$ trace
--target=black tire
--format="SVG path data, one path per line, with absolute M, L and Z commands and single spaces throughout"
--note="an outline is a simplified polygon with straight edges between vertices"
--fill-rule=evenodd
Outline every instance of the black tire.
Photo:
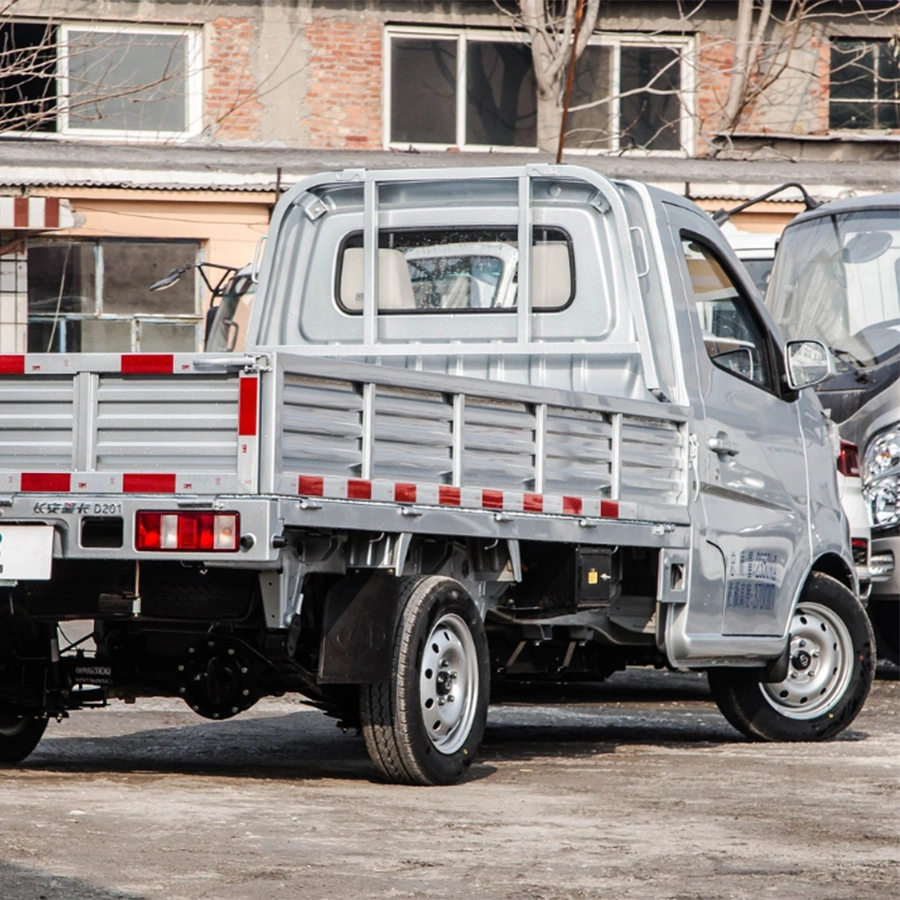
M 489 692 L 489 658 L 487 641 L 481 617 L 470 596 L 459 583 L 446 577 L 428 576 L 398 580 L 398 620 L 394 641 L 391 679 L 382 683 L 360 686 L 360 709 L 362 730 L 370 757 L 386 778 L 395 783 L 419 785 L 444 785 L 456 783 L 471 765 L 485 729 Z
M 0 764 L 18 763 L 25 759 L 36 747 L 43 735 L 47 725 L 47 718 L 24 717 L 0 717 Z
M 867 610 L 875 638 L 877 657 L 891 662 L 895 665 L 900 665 L 900 616 L 900 600 L 896 599 L 889 600 L 869 599 Z
M 708 671 L 710 688 L 720 711 L 736 729 L 752 740 L 789 742 L 830 740 L 835 737 L 853 721 L 865 702 L 873 679 L 875 662 L 872 630 L 864 609 L 853 593 L 837 580 L 821 573 L 813 573 L 807 582 L 791 622 L 791 653 L 788 678 L 778 683 L 761 683 L 759 670 L 732 668 L 715 668 Z

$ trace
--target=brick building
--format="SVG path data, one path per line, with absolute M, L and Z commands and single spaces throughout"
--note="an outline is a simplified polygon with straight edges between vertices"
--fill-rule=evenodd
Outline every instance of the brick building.
M 278 191 L 307 172 L 346 165 L 498 163 L 549 158 L 536 150 L 537 97 L 531 50 L 526 34 L 494 0 L 164 0 L 17 0 L 0 14 L 0 185 L 0 352 L 45 349 L 189 349 L 202 338 L 203 282 L 186 277 L 173 291 L 149 295 L 145 286 L 169 267 L 203 260 L 240 265 L 250 260 Z M 712 208 L 739 201 L 786 180 L 802 180 L 822 199 L 849 191 L 877 191 L 900 186 L 900 2 L 819 2 L 792 20 L 792 4 L 774 0 L 771 17 L 757 37 L 751 26 L 746 82 L 729 114 L 729 89 L 740 62 L 736 0 L 693 4 L 603 0 L 599 22 L 576 68 L 566 137 L 567 159 L 616 175 L 629 174 L 672 187 Z M 793 194 L 743 217 L 744 228 L 777 230 L 801 208 Z M 4 216 L 24 203 L 65 211 L 58 219 Z

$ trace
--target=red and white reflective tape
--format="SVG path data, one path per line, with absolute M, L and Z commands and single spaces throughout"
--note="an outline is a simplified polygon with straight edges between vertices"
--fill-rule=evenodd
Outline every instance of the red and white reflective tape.
M 57 494 L 170 494 L 189 493 L 204 494 L 240 491 L 235 476 L 227 473 L 164 473 L 158 472 L 136 473 L 84 472 L 24 472 L 20 473 L 2 472 L 0 476 L 0 491 L 6 493 Z
M 285 476 L 277 480 L 276 493 L 331 499 L 368 501 L 499 512 L 536 513 L 592 518 L 634 520 L 640 518 L 635 504 L 585 496 L 532 493 L 493 489 L 344 478 L 335 476 Z M 51 495 L 123 494 L 127 495 L 246 493 L 255 491 L 255 484 L 249 484 L 241 474 L 209 473 L 12 472 L 0 472 L 0 492 Z M 250 421 L 256 422 L 256 434 L 241 434 L 240 440 L 258 448 L 258 419 L 248 413 L 240 428 L 252 431 Z M 248 385 L 242 401 L 258 413 L 258 394 Z M 239 466 L 252 466 L 252 474 L 256 478 L 256 462 L 249 459 L 251 452 L 248 448 L 247 462 L 239 462 Z
M 194 363 L 203 356 L 189 353 L 105 353 L 91 354 L 0 354 L 0 375 L 44 375 L 75 374 L 84 370 L 101 374 L 156 375 L 172 375 L 191 374 L 197 372 Z
M 541 494 L 492 489 L 344 478 L 335 476 L 312 476 L 302 475 L 297 478 L 295 491 L 299 496 L 373 501 L 510 512 L 558 514 L 592 518 L 636 518 L 636 511 L 633 504 L 592 497 L 550 494 Z
M 238 425 L 238 477 L 244 490 L 251 491 L 256 490 L 258 475 L 259 445 L 259 393 L 260 381 L 258 373 L 240 375 L 239 384 Z

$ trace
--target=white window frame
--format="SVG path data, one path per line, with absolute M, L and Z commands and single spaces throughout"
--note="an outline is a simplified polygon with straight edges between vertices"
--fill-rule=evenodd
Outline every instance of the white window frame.
M 522 152 L 537 151 L 537 146 L 519 145 L 514 146 L 465 143 L 466 91 L 459 89 L 467 77 L 467 46 L 469 42 L 479 41 L 489 43 L 528 43 L 510 31 L 490 31 L 461 28 L 452 28 L 404 26 L 387 26 L 383 38 L 384 77 L 383 110 L 383 144 L 386 149 L 405 149 L 409 147 L 428 150 L 444 150 L 457 149 L 469 152 Z M 405 37 L 444 40 L 455 40 L 457 44 L 456 95 L 455 112 L 456 118 L 455 143 L 409 142 L 391 141 L 392 49 L 392 39 Z
M 423 26 L 386 26 L 383 35 L 383 147 L 390 150 L 404 150 L 409 148 L 428 151 L 457 149 L 462 152 L 505 152 L 510 153 L 537 152 L 537 146 L 517 146 L 474 144 L 465 142 L 466 92 L 464 88 L 467 71 L 467 44 L 475 41 L 490 42 L 531 43 L 528 39 L 509 31 L 499 31 Z M 392 53 L 393 39 L 406 37 L 457 41 L 456 102 L 456 143 L 411 142 L 391 140 L 392 81 Z M 590 45 L 614 47 L 613 76 L 615 85 L 619 83 L 621 51 L 622 46 L 645 46 L 656 45 L 670 48 L 680 53 L 681 99 L 682 112 L 679 133 L 681 150 L 647 150 L 643 148 L 620 149 L 618 127 L 611 128 L 611 144 L 609 148 L 573 148 L 567 145 L 564 152 L 574 155 L 604 155 L 608 154 L 663 157 L 691 157 L 695 138 L 695 69 L 696 39 L 692 36 L 651 35 L 638 33 L 596 34 L 590 40 Z M 612 124 L 617 123 L 620 111 L 619 97 L 617 91 L 612 98 L 610 115 Z
M 610 104 L 610 147 L 594 149 L 574 147 L 567 143 L 564 153 L 575 155 L 598 155 L 611 154 L 632 156 L 682 158 L 691 156 L 695 138 L 695 59 L 696 39 L 690 36 L 686 37 L 632 33 L 606 33 L 593 35 L 589 42 L 590 46 L 609 47 L 613 49 L 612 68 L 612 81 L 616 86 Z M 657 46 L 675 50 L 680 56 L 680 88 L 681 118 L 679 124 L 679 136 L 680 150 L 651 150 L 638 147 L 623 149 L 620 142 L 620 131 L 618 126 L 621 110 L 621 92 L 619 88 L 621 76 L 621 52 L 623 47 Z
M 70 137 L 83 137 L 93 139 L 103 139 L 145 141 L 149 140 L 172 141 L 185 140 L 200 133 L 202 129 L 202 107 L 203 95 L 202 72 L 202 37 L 200 28 L 193 27 L 137 24 L 133 25 L 109 25 L 90 23 L 69 22 L 58 25 L 57 129 L 55 133 Z M 69 83 L 68 60 L 69 35 L 71 31 L 80 32 L 119 34 L 155 34 L 187 38 L 185 79 L 186 129 L 179 131 L 144 130 L 138 129 L 103 129 L 74 127 L 69 124 Z

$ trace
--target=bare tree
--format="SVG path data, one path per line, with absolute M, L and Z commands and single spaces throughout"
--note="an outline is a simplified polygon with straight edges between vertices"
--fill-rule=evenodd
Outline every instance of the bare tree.
M 704 137 L 712 138 L 710 153 L 715 155 L 746 127 L 756 105 L 767 98 L 767 93 L 786 75 L 818 82 L 819 73 L 807 67 L 802 60 L 804 53 L 812 53 L 811 40 L 824 38 L 827 24 L 828 37 L 837 38 L 843 29 L 856 34 L 860 25 L 894 24 L 888 51 L 896 57 L 900 48 L 900 3 L 895 0 L 868 4 L 860 0 L 841 9 L 826 0 L 790 0 L 779 16 L 774 10 L 772 0 L 738 0 L 733 47 L 733 64 L 727 73 L 728 83 L 727 95 L 717 122 L 709 122 Z M 840 53 L 833 53 L 830 62 L 830 99 L 834 99 L 834 85 L 847 79 L 849 66 L 854 65 L 858 69 L 849 76 L 858 80 L 858 88 L 863 90 L 866 51 L 860 47 L 848 60 L 839 61 Z M 873 85 L 880 80 L 879 73 L 870 68 L 867 76 Z M 768 96 L 773 107 L 778 101 L 778 97 Z M 895 95 L 900 89 L 899 83 L 894 85 Z
M 634 84 L 607 84 L 602 96 L 579 97 L 569 110 L 565 83 L 577 60 L 581 58 L 600 22 L 599 2 L 584 1 L 584 17 L 578 29 L 578 0 L 516 0 L 513 9 L 503 9 L 530 41 L 537 92 L 537 144 L 542 150 L 555 151 L 562 124 L 569 146 L 624 150 L 635 144 L 652 149 L 675 149 L 680 121 L 693 116 L 702 150 L 714 156 L 729 147 L 734 137 L 747 130 L 761 104 L 768 103 L 771 111 L 778 110 L 783 98 L 771 89 L 785 77 L 812 85 L 821 78 L 814 61 L 825 39 L 841 32 L 844 23 L 851 34 L 854 26 L 895 23 L 895 42 L 900 50 L 900 0 L 873 3 L 863 0 L 837 5 L 830 0 L 735 0 L 733 32 L 704 43 L 704 53 L 717 59 L 712 63 L 686 50 L 658 54 L 650 71 Z M 675 28 L 685 34 L 701 33 L 703 17 L 713 8 L 709 0 L 694 0 L 685 9 L 679 2 L 680 24 Z M 648 39 L 672 35 L 673 25 L 671 18 L 664 30 L 646 32 Z M 688 94 L 680 73 L 691 71 L 695 96 Z M 691 101 L 700 94 L 707 98 L 702 112 Z M 840 64 L 844 66 L 865 64 L 863 51 L 858 60 Z M 564 114 L 573 114 L 567 128 Z M 631 137 L 640 131 L 639 141 Z
M 572 65 L 580 57 L 597 25 L 601 0 L 517 0 L 516 9 L 499 8 L 514 20 L 514 27 L 524 30 L 530 38 L 534 71 L 537 88 L 537 144 L 540 149 L 552 152 L 557 150 L 564 114 L 567 81 Z

